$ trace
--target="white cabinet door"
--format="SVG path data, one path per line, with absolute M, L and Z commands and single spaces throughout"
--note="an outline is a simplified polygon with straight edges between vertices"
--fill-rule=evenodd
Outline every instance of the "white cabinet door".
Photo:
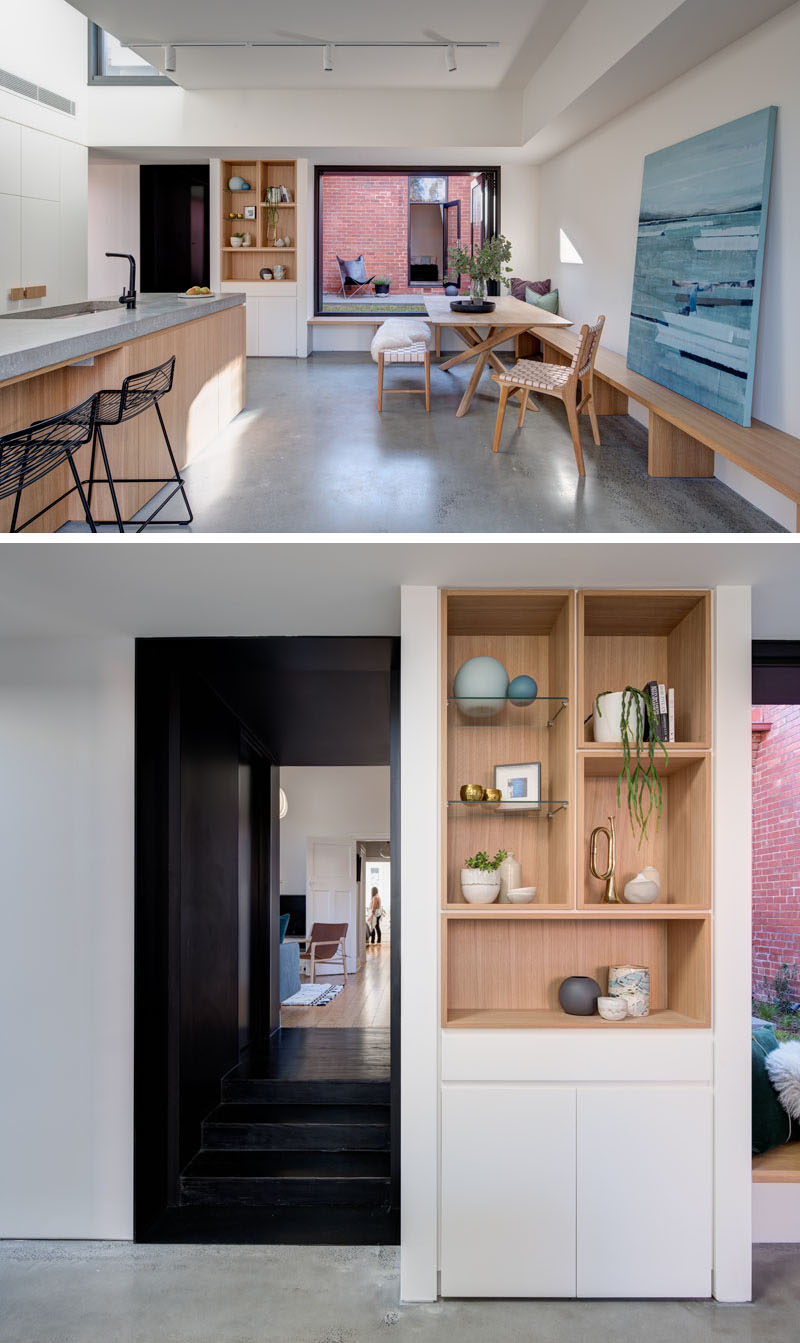
M 10 195 L 19 196 L 21 175 L 21 127 L 0 117 L 0 195 Z
M 261 300 L 255 296 L 247 295 L 245 309 L 246 335 L 246 355 L 251 356 L 256 356 L 260 354 L 259 333 L 259 313 Z
M 281 356 L 296 357 L 296 300 L 292 298 L 260 298 L 258 302 L 259 314 L 259 354 L 263 356 Z
M 20 195 L 27 197 L 57 202 L 61 195 L 61 140 L 55 136 L 24 127 L 21 131 L 21 176 Z
M 710 1088 L 681 1086 L 582 1088 L 578 1091 L 577 1226 L 577 1295 L 592 1298 L 710 1297 L 711 1293 L 712 1247 L 712 1096 Z
M 22 283 L 26 286 L 45 284 L 47 288 L 46 300 L 51 301 L 61 293 L 61 281 L 60 268 L 61 264 L 59 234 L 60 230 L 60 202 L 22 197 L 20 214 Z M 42 298 L 41 305 L 46 306 L 46 301 Z
M 65 141 L 61 145 L 60 255 L 59 288 L 58 301 L 62 303 L 85 299 L 88 291 L 87 216 L 88 184 L 87 148 Z
M 8 299 L 9 289 L 20 287 L 22 282 L 20 230 L 21 203 L 19 196 L 0 194 L 0 311 L 10 310 L 15 311 L 20 306 Z
M 448 1086 L 443 1093 L 442 1146 L 441 1295 L 457 1297 L 571 1297 L 575 1295 L 575 1156 L 576 1094 L 573 1088 L 507 1086 Z

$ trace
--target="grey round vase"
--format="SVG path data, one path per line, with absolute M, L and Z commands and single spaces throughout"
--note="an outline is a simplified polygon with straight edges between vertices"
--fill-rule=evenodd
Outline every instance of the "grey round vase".
M 573 976 L 562 981 L 558 993 L 558 997 L 561 1008 L 567 1013 L 573 1015 L 593 1015 L 596 1011 L 597 998 L 601 995 L 601 990 L 599 985 L 593 978 L 585 976 Z

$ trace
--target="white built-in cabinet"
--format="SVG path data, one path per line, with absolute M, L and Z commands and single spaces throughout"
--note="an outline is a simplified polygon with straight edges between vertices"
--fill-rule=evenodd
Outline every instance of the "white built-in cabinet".
M 254 287 L 245 283 L 226 282 L 221 286 L 224 292 L 231 291 L 246 292 L 245 318 L 246 322 L 246 352 L 249 357 L 296 357 L 298 353 L 297 342 L 297 284 L 290 282 L 278 282 L 268 297 L 252 292 Z M 262 283 L 257 287 L 261 291 L 270 286 Z
M 47 294 L 34 305 L 43 306 L 85 298 L 87 290 L 87 149 L 83 145 L 0 118 L 0 311 L 22 311 L 20 300 L 9 300 L 9 289 L 46 284 Z
M 443 1296 L 510 1297 L 708 1297 L 711 1293 L 712 1231 L 712 1099 L 710 1086 L 676 1084 L 599 1086 L 459 1084 L 444 1087 L 442 1106 L 441 1292 Z

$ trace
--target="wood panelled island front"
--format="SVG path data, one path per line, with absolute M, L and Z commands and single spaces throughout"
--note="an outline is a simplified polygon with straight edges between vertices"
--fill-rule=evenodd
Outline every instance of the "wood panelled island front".
M 38 317 L 0 321 L 0 436 L 65 410 L 101 389 L 119 389 L 125 377 L 151 368 L 176 355 L 174 386 L 160 404 L 178 466 L 187 465 L 245 406 L 245 317 L 244 294 L 227 294 L 195 302 L 166 295 L 140 296 L 138 308 L 56 318 Z M 151 410 L 104 432 L 113 476 L 164 477 L 171 470 L 155 413 Z M 22 523 L 66 490 L 72 482 L 66 465 L 24 490 L 20 515 Z M 53 532 L 69 521 L 84 521 L 79 498 L 75 493 L 33 524 L 29 531 Z M 131 517 L 161 488 L 156 485 L 119 485 L 118 492 L 124 517 Z M 108 489 L 96 486 L 92 508 L 95 518 L 110 519 L 113 515 Z M 90 447 L 83 447 L 75 457 L 82 480 L 89 476 Z M 8 532 L 14 498 L 0 502 L 0 531 Z

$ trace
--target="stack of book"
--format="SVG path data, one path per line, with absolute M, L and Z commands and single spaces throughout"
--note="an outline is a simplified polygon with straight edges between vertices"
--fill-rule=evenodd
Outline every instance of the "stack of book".
M 672 742 L 676 741 L 675 730 L 675 693 L 674 688 L 666 688 L 664 684 L 654 681 L 649 681 L 643 689 L 643 694 L 649 698 L 652 706 L 659 739 L 663 742 Z

